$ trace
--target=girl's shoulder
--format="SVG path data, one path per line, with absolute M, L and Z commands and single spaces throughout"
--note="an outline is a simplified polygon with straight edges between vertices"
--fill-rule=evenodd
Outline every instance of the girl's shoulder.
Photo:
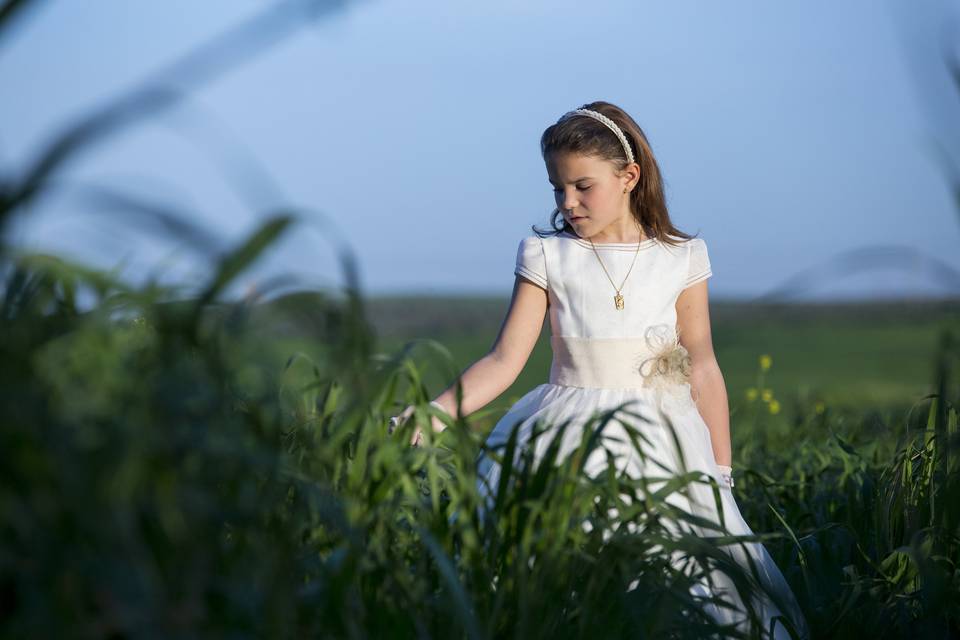
M 671 234 L 667 234 L 667 237 L 678 244 L 688 246 L 698 244 L 704 242 L 700 236 L 688 238 L 677 235 Z
M 705 251 L 706 249 L 706 241 L 701 237 L 694 237 L 688 238 L 670 234 L 666 235 L 672 242 L 660 242 L 661 245 L 670 249 L 680 249 L 685 256 L 691 253 Z

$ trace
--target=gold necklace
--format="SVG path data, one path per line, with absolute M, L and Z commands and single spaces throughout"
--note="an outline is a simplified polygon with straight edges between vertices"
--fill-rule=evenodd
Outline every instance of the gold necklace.
M 640 245 L 643 239 L 638 242 L 637 249 L 635 253 L 633 261 L 622 283 L 619 288 L 617 287 L 602 261 L 591 238 L 588 239 L 598 260 L 616 292 L 614 297 L 615 307 L 618 311 L 624 309 L 624 299 L 621 292 L 624 285 L 631 272 L 634 265 L 640 249 Z M 643 235 L 641 231 L 641 236 Z

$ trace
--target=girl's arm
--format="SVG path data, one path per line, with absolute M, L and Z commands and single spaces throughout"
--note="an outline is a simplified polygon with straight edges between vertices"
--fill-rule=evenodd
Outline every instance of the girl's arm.
M 548 305 L 547 291 L 524 277 L 517 275 L 507 314 L 493 345 L 488 353 L 469 366 L 459 377 L 463 393 L 459 415 L 466 416 L 482 408 L 502 394 L 518 377 L 534 348 L 542 330 Z M 456 380 L 447 389 L 434 399 L 450 415 L 457 417 L 456 392 Z M 437 418 L 433 418 L 433 431 L 442 431 L 446 426 Z M 412 407 L 408 407 L 401 416 L 401 423 L 412 411 Z M 419 437 L 419 429 L 412 435 L 415 443 Z
M 731 466 L 732 459 L 729 426 L 729 410 L 725 382 L 715 356 L 713 348 L 709 315 L 707 281 L 703 280 L 684 289 L 679 296 L 676 305 L 677 319 L 681 344 L 687 349 L 692 361 L 691 394 L 703 419 L 710 431 L 715 460 L 718 465 Z

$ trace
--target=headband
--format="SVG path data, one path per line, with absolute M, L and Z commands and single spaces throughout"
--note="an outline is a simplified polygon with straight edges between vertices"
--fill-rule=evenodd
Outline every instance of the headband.
M 567 112 L 560 119 L 560 121 L 576 115 L 582 115 L 590 117 L 602 123 L 610 129 L 619 139 L 624 149 L 628 162 L 634 162 L 634 157 L 624 133 L 610 118 L 596 111 L 582 108 Z

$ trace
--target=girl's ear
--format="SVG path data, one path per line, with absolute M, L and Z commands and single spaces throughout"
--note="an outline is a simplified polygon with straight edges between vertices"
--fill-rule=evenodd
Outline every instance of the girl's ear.
M 630 164 L 621 171 L 620 176 L 623 181 L 624 190 L 631 190 L 636 187 L 639 181 L 640 172 L 639 165 L 635 162 Z

